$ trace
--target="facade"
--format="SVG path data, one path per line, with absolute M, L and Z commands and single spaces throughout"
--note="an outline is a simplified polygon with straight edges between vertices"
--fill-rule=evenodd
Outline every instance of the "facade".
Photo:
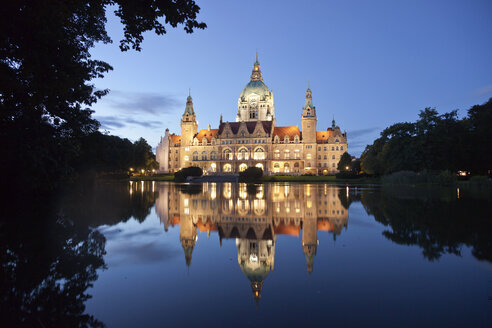
M 255 299 L 260 299 L 264 280 L 274 268 L 277 235 L 302 236 L 298 246 L 303 249 L 308 274 L 313 272 L 315 258 L 319 244 L 318 233 L 333 233 L 333 239 L 340 235 L 343 229 L 348 227 L 348 203 L 344 205 L 343 198 L 348 199 L 348 190 L 326 184 L 322 185 L 297 184 L 289 185 L 276 183 L 260 185 L 253 193 L 244 183 L 235 184 L 229 183 L 204 183 L 200 185 L 203 189 L 201 193 L 187 193 L 180 191 L 179 185 L 163 183 L 157 185 L 156 211 L 166 231 L 173 226 L 179 226 L 179 237 L 184 253 L 186 264 L 191 265 L 193 250 L 198 244 L 198 233 L 202 232 L 218 234 L 221 246 L 224 240 L 234 240 L 237 250 L 237 263 L 249 281 Z
M 235 122 L 224 122 L 221 115 L 218 129 L 211 129 L 210 124 L 207 129 L 198 130 L 198 125 L 191 95 L 187 99 L 186 106 L 181 121 L 181 135 L 170 134 L 168 128 L 157 147 L 156 154 L 160 173 L 173 173 L 185 167 L 194 166 L 201 167 L 206 174 L 225 174 L 241 172 L 248 167 L 255 166 L 262 168 L 265 174 L 285 174 L 289 175 L 312 174 L 337 174 L 337 166 L 342 154 L 347 151 L 347 136 L 332 120 L 332 126 L 318 132 L 316 109 L 313 103 L 311 90 L 307 88 L 304 105 L 301 111 L 301 129 L 297 126 L 276 126 L 273 92 L 264 84 L 258 57 L 254 63 L 250 81 L 241 92 L 238 101 L 238 109 Z

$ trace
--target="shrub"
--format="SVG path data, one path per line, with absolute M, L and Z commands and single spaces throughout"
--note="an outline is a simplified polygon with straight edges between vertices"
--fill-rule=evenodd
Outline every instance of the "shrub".
M 250 182 L 256 181 L 260 180 L 263 175 L 263 171 L 261 168 L 255 167 L 248 167 L 248 168 L 239 174 L 239 178 L 241 181 Z
M 359 177 L 355 172 L 351 171 L 341 171 L 335 175 L 337 179 L 355 179 Z
M 203 171 L 201 168 L 192 166 L 191 167 L 187 167 L 182 169 L 174 174 L 175 181 L 182 182 L 182 181 L 186 181 L 187 177 L 191 176 L 194 177 L 199 177 L 203 175 Z

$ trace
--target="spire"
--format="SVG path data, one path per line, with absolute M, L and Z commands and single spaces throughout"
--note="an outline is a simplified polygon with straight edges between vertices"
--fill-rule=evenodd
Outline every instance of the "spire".
M 308 89 L 306 91 L 305 104 L 303 108 L 303 109 L 312 108 L 310 109 L 315 109 L 315 108 L 312 102 L 312 93 L 308 84 Z
M 191 115 L 195 115 L 193 107 L 193 103 L 191 95 L 191 88 L 189 91 L 189 97 L 188 95 L 187 100 L 185 110 L 183 115 L 187 114 Z
M 263 80 L 260 68 L 261 68 L 258 58 L 258 54 L 256 51 L 256 60 L 254 63 L 254 65 L 250 81 L 263 81 Z
M 334 116 L 333 114 L 332 127 L 334 130 L 336 126 Z

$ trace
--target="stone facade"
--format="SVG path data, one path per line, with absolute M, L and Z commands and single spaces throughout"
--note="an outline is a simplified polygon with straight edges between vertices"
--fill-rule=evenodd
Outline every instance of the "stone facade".
M 298 126 L 276 126 L 273 92 L 264 84 L 258 57 L 254 64 L 250 81 L 242 91 L 238 100 L 238 110 L 235 122 L 224 122 L 221 117 L 218 129 L 207 128 L 198 131 L 198 125 L 191 95 L 187 99 L 185 110 L 181 120 L 181 135 L 171 134 L 167 128 L 157 148 L 157 160 L 160 165 L 159 171 L 163 173 L 173 173 L 184 167 L 195 166 L 201 167 L 206 174 L 230 174 L 237 173 L 251 166 L 261 167 L 265 174 L 299 175 L 304 174 L 334 174 L 338 172 L 337 165 L 342 154 L 347 151 L 347 136 L 332 120 L 332 126 L 317 132 L 317 122 L 316 109 L 312 101 L 312 93 L 310 89 L 306 91 L 305 102 L 301 114 L 301 131 Z

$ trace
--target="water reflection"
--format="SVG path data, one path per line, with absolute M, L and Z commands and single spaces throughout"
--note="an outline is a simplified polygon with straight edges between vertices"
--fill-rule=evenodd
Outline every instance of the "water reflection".
M 274 184 L 259 185 L 206 183 L 202 185 L 188 185 L 162 184 L 157 187 L 159 195 L 156 201 L 156 211 L 166 231 L 171 226 L 180 225 L 180 241 L 185 255 L 186 265 L 191 264 L 193 250 L 197 243 L 197 231 L 219 234 L 221 244 L 223 239 L 236 239 L 237 259 L 239 266 L 250 282 L 255 300 L 259 299 L 265 278 L 274 267 L 276 239 L 281 234 L 296 236 L 302 235 L 301 244 L 306 260 L 307 271 L 312 274 L 318 245 L 318 231 L 325 231 L 333 234 L 333 238 L 340 234 L 343 227 L 347 227 L 348 219 L 347 207 L 340 196 L 347 190 L 328 185 Z

